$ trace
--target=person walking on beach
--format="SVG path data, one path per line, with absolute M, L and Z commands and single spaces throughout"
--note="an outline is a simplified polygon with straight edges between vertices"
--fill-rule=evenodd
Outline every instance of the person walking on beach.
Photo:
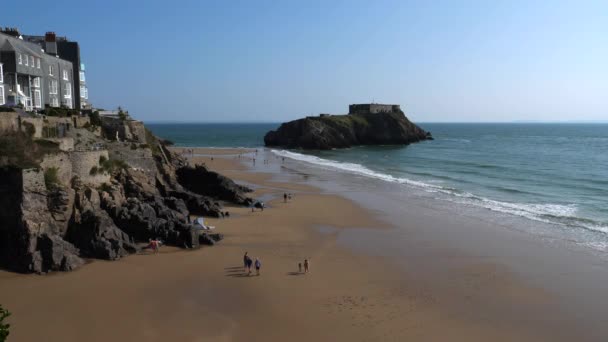
M 309 263 L 308 259 L 305 259 L 304 262 L 304 273 L 308 273 L 309 269 Z
M 248 257 L 248 252 L 245 252 L 244 257 L 243 255 L 243 260 L 244 270 L 246 270 L 248 265 L 248 261 L 247 263 Z
M 283 196 L 284 200 L 284 203 L 288 202 L 287 201 L 287 195 L 285 192 Z
M 302 263 L 298 263 L 299 274 L 300 273 L 302 273 Z
M 255 263 L 256 275 L 258 276 L 260 275 L 261 261 L 257 258 L 256 257 Z
M 248 275 L 252 274 L 251 273 L 251 269 L 253 262 L 253 261 L 249 256 L 245 257 L 247 258 L 246 264 L 247 264 Z

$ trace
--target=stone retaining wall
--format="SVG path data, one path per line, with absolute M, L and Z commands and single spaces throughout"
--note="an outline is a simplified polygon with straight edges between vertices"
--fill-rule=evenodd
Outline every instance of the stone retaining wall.
M 76 151 L 70 152 L 70 157 L 72 165 L 72 174 L 79 177 L 83 184 L 95 187 L 105 183 L 110 183 L 110 174 L 98 173 L 94 175 L 91 175 L 91 169 L 94 167 L 99 167 L 99 162 L 101 155 L 107 159 L 109 158 L 108 151 L 106 150 L 101 150 L 97 151 Z

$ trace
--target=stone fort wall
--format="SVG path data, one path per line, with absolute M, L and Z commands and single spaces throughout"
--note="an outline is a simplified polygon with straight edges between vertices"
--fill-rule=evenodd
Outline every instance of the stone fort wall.
M 400 111 L 400 105 L 382 104 L 353 104 L 349 106 L 349 114 L 359 114 L 374 113 L 391 112 L 395 112 Z

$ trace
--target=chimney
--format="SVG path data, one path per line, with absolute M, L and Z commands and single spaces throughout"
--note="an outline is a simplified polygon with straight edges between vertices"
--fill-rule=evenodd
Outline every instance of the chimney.
M 21 36 L 21 35 L 18 29 L 16 28 L 5 27 L 4 29 L 0 28 L 0 31 L 5 34 L 18 38 Z
M 45 37 L 45 52 L 52 55 L 57 55 L 57 49 L 56 34 L 53 32 L 46 32 Z

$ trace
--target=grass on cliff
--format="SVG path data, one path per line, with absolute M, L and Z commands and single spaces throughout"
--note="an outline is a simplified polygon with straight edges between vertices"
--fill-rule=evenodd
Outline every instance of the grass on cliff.
M 99 166 L 93 166 L 90 171 L 90 175 L 102 174 L 103 173 L 111 174 L 115 171 L 121 169 L 128 169 L 128 165 L 125 161 L 116 159 L 108 159 L 104 156 L 100 156 L 99 161 Z
M 352 124 L 357 124 L 363 126 L 367 126 L 370 124 L 365 117 L 358 115 L 352 115 L 334 115 L 319 117 L 320 120 L 340 126 L 348 127 L 354 125 Z
M 58 144 L 49 141 L 41 140 L 34 140 L 29 134 L 22 132 L 5 132 L 0 135 L 0 167 L 4 167 L 8 166 L 15 167 L 22 169 L 33 168 L 39 168 L 44 155 L 47 154 L 59 152 Z

